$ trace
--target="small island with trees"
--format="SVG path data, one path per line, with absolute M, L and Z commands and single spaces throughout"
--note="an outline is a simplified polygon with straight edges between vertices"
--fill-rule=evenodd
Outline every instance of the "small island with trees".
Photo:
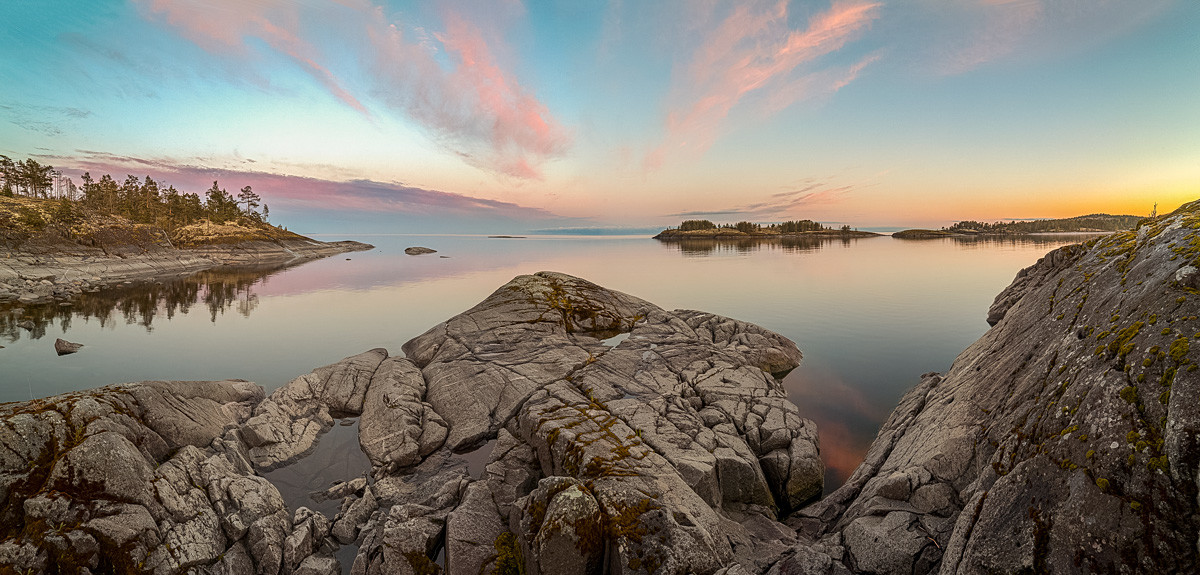
M 652 237 L 659 240 L 722 239 L 773 238 L 796 237 L 819 238 L 854 238 L 880 236 L 876 233 L 856 230 L 847 225 L 836 228 L 829 227 L 817 222 L 806 219 L 767 224 L 762 224 L 743 221 L 732 224 L 716 224 L 709 220 L 686 220 L 677 228 L 669 228 Z
M 911 229 L 893 233 L 892 237 L 899 239 L 933 239 L 951 237 L 1003 236 L 1038 234 L 1075 233 L 1094 233 L 1101 234 L 1132 229 L 1145 217 L 1128 215 L 1091 214 L 1067 218 L 985 223 L 971 220 L 961 221 L 949 226 L 937 230 L 927 229 Z

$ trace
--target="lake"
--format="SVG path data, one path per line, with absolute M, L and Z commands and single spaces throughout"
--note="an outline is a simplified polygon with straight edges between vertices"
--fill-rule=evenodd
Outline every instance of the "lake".
M 400 355 L 402 343 L 475 304 L 516 275 L 548 270 L 568 273 L 645 299 L 667 309 L 698 309 L 756 323 L 794 340 L 806 358 L 784 381 L 791 400 L 818 425 L 829 490 L 840 484 L 857 466 L 878 429 L 900 398 L 926 372 L 947 370 L 955 356 L 987 330 L 986 309 L 1017 272 L 1058 246 L 1081 241 L 1089 236 L 1036 236 L 1012 239 L 946 239 L 907 241 L 886 237 L 825 241 L 659 242 L 642 236 L 489 238 L 482 236 L 389 235 L 319 237 L 326 240 L 353 239 L 377 245 L 375 250 L 336 256 L 284 269 L 251 269 L 203 272 L 182 280 L 116 287 L 83 297 L 72 306 L 0 307 L 0 401 L 19 401 L 119 382 L 154 380 L 247 379 L 271 390 L 315 368 L 378 346 Z M 354 421 L 343 421 L 307 461 L 269 474 L 292 504 L 305 504 L 331 514 L 334 505 L 301 502 L 305 493 L 363 473 L 368 465 L 356 446 Z M 78 354 L 56 357 L 52 343 L 59 337 L 86 345 Z M 411 257 L 402 252 L 407 246 L 428 246 L 438 253 Z M 33 331 L 16 326 L 27 318 L 36 322 Z

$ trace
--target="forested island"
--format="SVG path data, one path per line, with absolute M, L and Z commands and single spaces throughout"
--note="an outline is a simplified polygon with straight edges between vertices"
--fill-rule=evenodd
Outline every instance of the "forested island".
M 52 167 L 30 159 L 18 162 L 0 155 L 0 302 L 15 299 L 25 303 L 65 300 L 116 281 L 143 280 L 189 273 L 226 265 L 278 265 L 292 261 L 372 248 L 359 242 L 321 242 L 268 223 L 269 209 L 260 195 L 247 185 L 234 196 L 216 182 L 202 194 L 180 190 L 149 177 L 128 176 L 120 183 L 107 173 L 96 179 L 85 171 L 80 187 Z
M 811 220 L 795 220 L 778 223 L 762 224 L 743 221 L 732 224 L 716 224 L 709 220 L 684 220 L 678 228 L 668 228 L 653 237 L 659 240 L 770 238 L 777 237 L 814 237 L 845 238 L 877 236 L 881 234 L 856 230 L 847 224 L 835 229 Z
M 985 223 L 967 219 L 937 230 L 927 229 L 910 229 L 894 233 L 893 237 L 900 239 L 928 239 L 957 236 L 1002 235 L 1014 235 L 1044 233 L 1074 233 L 1083 232 L 1104 233 L 1129 230 L 1134 228 L 1144 218 L 1141 216 L 1125 215 L 1091 214 L 1067 218 Z

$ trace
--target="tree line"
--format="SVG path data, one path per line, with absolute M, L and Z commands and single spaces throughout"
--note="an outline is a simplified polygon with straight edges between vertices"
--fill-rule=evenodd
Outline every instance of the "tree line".
M 1093 231 L 1103 231 L 1107 232 L 1133 229 L 1142 218 L 1141 216 L 1123 215 L 1094 214 L 1069 218 L 1025 221 L 1016 221 L 988 223 L 970 220 L 961 221 L 942 229 L 949 232 L 966 233 L 1039 233 Z
M 168 231 L 204 220 L 216 223 L 234 222 L 245 219 L 258 223 L 266 222 L 269 217 L 269 208 L 250 186 L 245 186 L 234 196 L 219 186 L 216 180 L 204 194 L 183 191 L 147 176 L 139 178 L 130 174 L 120 183 L 107 173 L 96 180 L 86 171 L 82 176 L 82 186 L 77 186 L 68 178 L 63 180 L 59 171 L 31 159 L 18 162 L 0 154 L 0 195 L 11 197 L 18 195 L 37 198 L 57 198 L 61 203 L 58 213 L 70 216 L 73 205 L 81 205 L 97 213 L 122 216 L 138 223 L 156 225 Z
M 61 173 L 54 170 L 52 166 L 42 164 L 32 159 L 27 159 L 23 161 L 15 161 L 4 155 L 0 155 L 0 177 L 3 181 L 0 185 L 0 195 L 11 197 L 15 195 L 24 195 L 32 197 L 49 197 L 57 182 L 61 177 Z
M 819 231 L 827 231 L 831 229 L 813 220 L 792 220 L 779 223 L 765 225 L 744 221 L 733 224 L 716 224 L 709 220 L 686 220 L 682 222 L 678 229 L 682 231 L 712 230 L 721 229 L 736 229 L 745 233 L 753 233 L 765 230 L 774 233 L 797 233 Z M 843 231 L 848 231 L 850 226 L 844 226 Z

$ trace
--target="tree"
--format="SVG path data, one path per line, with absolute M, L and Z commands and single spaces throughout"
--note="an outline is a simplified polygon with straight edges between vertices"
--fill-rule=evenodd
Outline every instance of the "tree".
M 207 192 L 205 206 L 209 216 L 215 223 L 223 223 L 230 220 L 235 220 L 240 212 L 234 199 L 228 192 L 218 186 L 218 182 L 214 181 L 212 186 Z
M 31 159 L 27 159 L 21 163 L 20 172 L 21 179 L 25 185 L 28 195 L 35 197 L 42 195 L 49 189 L 51 182 L 51 173 L 54 167 L 47 165 L 42 165 L 35 160 Z
M 269 210 L 268 206 L 264 203 L 263 205 L 262 218 L 264 222 L 268 220 L 269 216 Z
M 111 176 L 105 173 L 95 187 L 95 206 L 107 213 L 112 214 L 116 213 L 120 187 Z
M 260 205 L 261 197 L 252 190 L 251 186 L 244 186 L 238 194 L 237 200 L 238 204 L 244 206 L 243 212 L 248 216 L 255 214 L 255 209 Z
M 3 180 L 2 188 L 0 186 L 0 195 L 11 197 L 14 195 L 15 178 L 17 170 L 16 165 L 11 159 L 4 155 L 0 155 L 0 176 Z
M 681 223 L 679 230 L 683 231 L 715 229 L 717 226 L 708 220 L 686 220 Z
M 137 208 L 139 207 L 138 197 L 140 193 L 141 182 L 135 175 L 127 175 L 126 179 L 120 187 L 118 193 L 118 213 L 125 215 L 136 221 L 141 221 Z

